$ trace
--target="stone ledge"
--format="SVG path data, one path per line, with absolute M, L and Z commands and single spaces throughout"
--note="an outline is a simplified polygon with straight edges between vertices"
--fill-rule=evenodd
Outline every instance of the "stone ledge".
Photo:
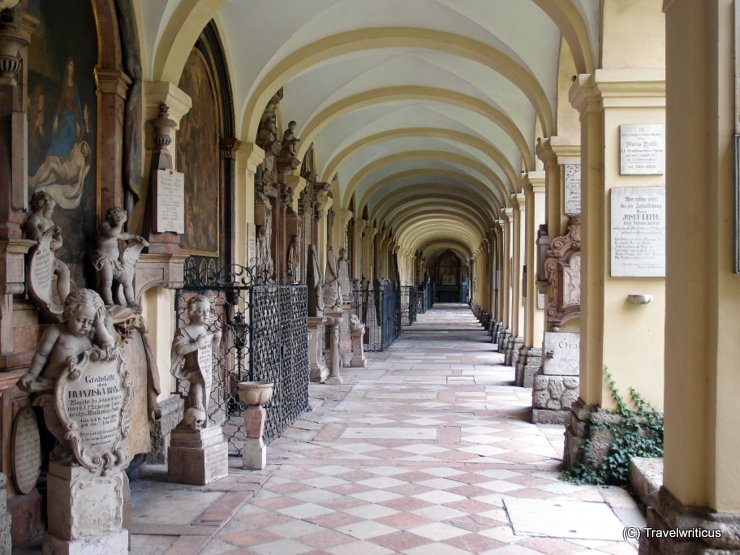
M 635 457 L 630 460 L 629 471 L 629 479 L 633 490 L 642 504 L 647 507 L 654 505 L 653 496 L 656 495 L 663 483 L 663 458 L 649 458 Z
M 533 408 L 532 415 L 532 422 L 540 424 L 565 424 L 571 412 L 567 410 L 555 410 L 539 409 Z

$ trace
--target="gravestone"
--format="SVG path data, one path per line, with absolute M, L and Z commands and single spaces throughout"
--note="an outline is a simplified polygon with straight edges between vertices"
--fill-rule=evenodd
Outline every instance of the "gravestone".
M 579 215 L 581 212 L 581 164 L 564 164 L 564 213 L 568 215 Z
M 34 489 L 39 478 L 42 461 L 41 452 L 40 432 L 35 414 L 31 406 L 20 410 L 14 419 L 11 440 L 11 459 L 13 475 L 13 480 L 18 491 L 23 494 L 28 494 Z
M 53 282 L 56 260 L 55 254 L 51 247 L 52 239 L 52 234 L 46 232 L 39 240 L 38 244 L 32 247 L 29 253 L 27 282 L 29 297 L 47 314 L 59 318 L 63 312 L 63 306 L 54 297 Z
M 611 189 L 611 277 L 665 277 L 665 189 L 662 185 L 653 187 L 616 187 Z
M 117 346 L 105 350 L 95 347 L 86 351 L 76 360 L 72 357 L 57 381 L 54 390 L 54 403 L 60 422 L 66 433 L 72 453 L 72 460 L 50 461 L 48 476 L 48 529 L 44 542 L 44 552 L 57 553 L 96 553 L 125 554 L 128 549 L 128 532 L 123 527 L 123 510 L 127 481 L 123 472 L 129 460 L 126 441 L 130 425 L 128 413 L 133 391 L 121 348 Z
M 620 175 L 663 175 L 665 171 L 665 126 L 661 123 L 654 124 L 624 124 L 620 126 Z
M 543 353 L 543 373 L 547 375 L 568 375 L 579 376 L 579 368 L 580 334 L 569 332 L 545 332 L 544 336 Z
M 170 169 L 159 169 L 156 175 L 156 232 L 174 232 L 180 234 L 185 233 L 185 210 L 184 187 L 184 174 Z

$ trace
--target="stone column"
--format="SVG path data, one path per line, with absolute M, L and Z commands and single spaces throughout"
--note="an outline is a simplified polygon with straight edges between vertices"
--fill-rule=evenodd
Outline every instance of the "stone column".
M 308 345 L 310 381 L 324 383 L 329 375 L 329 371 L 326 365 L 323 350 L 325 331 L 326 318 L 322 316 L 318 317 L 309 317 L 308 322 L 309 338 Z
M 329 376 L 324 382 L 331 385 L 343 385 L 343 379 L 340 374 L 340 335 L 341 313 L 337 314 L 329 313 L 326 318 L 326 323 L 330 340 L 329 349 Z
M 317 235 L 313 238 L 317 248 L 317 255 L 320 268 L 325 268 L 326 264 L 326 255 L 328 244 L 328 235 L 329 231 L 327 225 L 328 213 L 333 204 L 333 200 L 329 195 L 328 191 L 322 190 L 317 194 L 318 212 L 318 224 Z
M 365 245 L 363 239 L 364 233 L 367 226 L 367 220 L 362 219 L 356 221 L 356 225 L 354 227 L 354 248 L 353 259 L 351 260 L 352 268 L 351 278 L 358 280 L 362 278 L 364 274 Z
M 266 152 L 254 143 L 242 143 L 236 152 L 235 186 L 234 201 L 234 262 L 248 268 L 256 258 L 256 232 L 254 208 L 255 201 L 254 180 L 257 169 L 264 160 Z
M 661 277 L 638 277 L 632 273 L 614 278 L 614 261 L 610 261 L 611 220 L 608 208 L 616 205 L 608 202 L 609 195 L 614 196 L 614 187 L 633 187 L 636 195 L 642 186 L 662 186 L 666 180 L 664 175 L 624 175 L 620 168 L 620 129 L 626 124 L 663 124 L 665 115 L 665 89 L 662 70 L 638 69 L 626 71 L 603 69 L 592 75 L 579 75 L 571 87 L 570 102 L 580 112 L 582 133 L 581 194 L 582 201 L 581 286 L 581 340 L 579 401 L 573 405 L 573 425 L 566 436 L 566 461 L 580 442 L 581 418 L 597 407 L 612 408 L 614 404 L 608 393 L 604 393 L 603 370 L 607 367 L 623 393 L 631 386 L 659 409 L 662 405 L 663 379 L 654 369 L 663 367 L 664 281 Z M 628 295 L 651 295 L 652 303 L 638 306 L 628 303 Z M 630 358 L 625 360 L 625 348 L 629 344 Z M 609 321 L 609 333 L 605 334 L 605 324 Z
M 510 366 L 516 366 L 520 348 L 523 343 L 522 330 L 523 325 L 522 282 L 522 269 L 521 262 L 523 250 L 522 246 L 523 236 L 522 229 L 523 225 L 522 210 L 526 210 L 526 198 L 524 194 L 511 194 L 512 210 L 512 294 L 511 337 L 506 353 L 505 363 Z
M 504 353 L 508 340 L 511 335 L 511 311 L 512 307 L 511 294 L 511 263 L 510 259 L 512 250 L 511 223 L 513 212 L 512 208 L 504 208 L 502 211 L 502 218 L 501 222 L 502 232 L 502 258 L 500 267 L 501 275 L 501 293 L 502 308 L 501 312 L 502 330 L 499 336 L 498 345 L 498 351 Z
M 732 139 L 740 134 L 737 122 L 738 30 L 737 4 L 727 0 L 707 3 L 678 0 L 664 3 L 666 23 L 667 165 L 666 169 L 667 233 L 665 382 L 665 436 L 663 485 L 647 515 L 647 525 L 655 530 L 702 529 L 722 537 L 641 538 L 640 553 L 734 553 L 740 551 L 740 446 L 737 440 L 737 424 L 740 419 L 738 361 L 740 357 L 737 315 L 740 311 L 740 282 L 737 272 L 736 200 L 732 183 L 737 187 L 737 170 L 734 166 Z
M 367 280 L 371 282 L 375 276 L 374 269 L 374 238 L 378 230 L 376 227 L 366 227 L 363 234 L 364 249 L 363 250 L 363 265 L 362 274 Z
M 516 371 L 516 384 L 524 387 L 525 375 L 525 369 L 539 366 L 541 362 L 541 349 L 544 326 L 544 299 L 542 306 L 537 302 L 540 294 L 536 282 L 536 267 L 535 244 L 538 226 L 545 218 L 545 198 L 544 171 L 528 172 L 522 181 L 526 197 L 525 220 L 525 234 L 526 298 L 524 322 L 524 336 Z M 529 382 L 531 384 L 535 369 L 530 375 Z M 533 358 L 530 365 L 529 357 Z

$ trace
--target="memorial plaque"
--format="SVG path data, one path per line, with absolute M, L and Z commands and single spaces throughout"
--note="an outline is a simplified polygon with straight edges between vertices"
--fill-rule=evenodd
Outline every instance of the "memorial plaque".
M 663 175 L 665 171 L 665 136 L 664 123 L 654 124 L 625 124 L 620 126 L 620 174 L 625 175 Z
M 545 332 L 544 336 L 543 351 L 543 371 L 545 375 L 579 375 L 580 334 L 569 332 Z
M 36 485 L 40 474 L 40 467 L 42 463 L 40 435 L 35 413 L 30 406 L 20 410 L 14 420 L 11 439 L 11 458 L 13 478 L 17 490 L 22 494 L 26 494 L 32 491 Z
M 54 300 L 52 287 L 56 260 L 55 253 L 51 250 L 52 234 L 47 231 L 36 245 L 30 250 L 29 256 L 27 281 L 29 296 L 44 309 L 54 315 L 61 315 L 63 311 L 63 306 Z
M 65 428 L 78 463 L 92 471 L 102 469 L 106 471 L 128 463 L 124 442 L 130 426 L 128 408 L 133 394 L 128 372 L 123 364 L 123 355 L 119 346 L 107 352 L 95 347 L 82 354 L 80 361 L 72 361 L 63 371 L 55 387 L 55 405 L 61 421 Z
M 623 187 L 611 189 L 611 277 L 665 277 L 665 187 Z
M 564 213 L 568 215 L 579 215 L 581 212 L 581 164 L 564 164 Z
M 171 170 L 157 170 L 156 199 L 156 232 L 175 232 L 181 234 L 185 232 L 184 219 L 185 210 L 184 191 L 184 173 Z

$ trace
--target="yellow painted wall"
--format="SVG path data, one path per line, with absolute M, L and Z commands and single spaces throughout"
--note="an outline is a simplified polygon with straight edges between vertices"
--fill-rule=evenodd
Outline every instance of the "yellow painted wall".
M 603 0 L 602 5 L 602 62 L 600 67 L 613 69 L 622 68 L 665 68 L 665 20 L 662 11 L 663 0 Z
M 604 334 L 603 344 L 604 364 L 613 376 L 622 394 L 627 398 L 629 386 L 633 387 L 644 397 L 657 407 L 663 409 L 663 369 L 665 294 L 665 282 L 663 278 L 627 278 L 610 276 L 610 206 L 608 192 L 612 187 L 624 187 L 665 185 L 665 175 L 655 176 L 620 175 L 620 125 L 636 123 L 664 123 L 665 117 L 663 108 L 615 108 L 606 110 L 604 125 L 605 147 L 604 166 L 607 226 L 605 235 Z M 649 294 L 653 296 L 651 304 L 635 305 L 627 302 L 628 294 Z M 604 408 L 613 407 L 613 402 L 605 388 L 602 396 Z

